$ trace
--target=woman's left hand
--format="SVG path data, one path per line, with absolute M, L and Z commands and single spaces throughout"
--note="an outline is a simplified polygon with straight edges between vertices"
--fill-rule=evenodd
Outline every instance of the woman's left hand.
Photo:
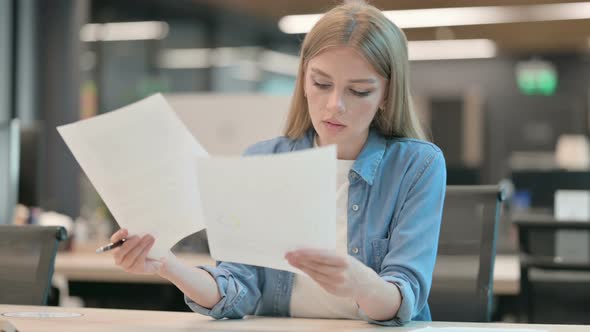
M 294 251 L 288 252 L 285 257 L 291 265 L 303 271 L 328 292 L 336 296 L 347 297 L 358 299 L 366 285 L 370 282 L 370 273 L 376 274 L 375 272 L 353 257 L 348 255 L 339 254 L 332 251 L 319 249 L 300 249 Z

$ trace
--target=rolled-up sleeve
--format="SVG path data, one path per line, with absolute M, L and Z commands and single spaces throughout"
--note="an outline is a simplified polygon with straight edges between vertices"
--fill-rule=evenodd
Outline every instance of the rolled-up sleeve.
M 397 286 L 400 291 L 402 299 L 401 304 L 396 316 L 392 319 L 387 321 L 376 321 L 367 317 L 364 313 L 360 312 L 361 316 L 371 323 L 388 326 L 398 326 L 409 322 L 425 308 L 430 290 L 437 251 L 446 185 L 446 170 L 444 158 L 441 151 L 437 150 L 429 156 L 414 177 L 402 206 L 392 222 L 387 255 L 383 259 L 379 275 L 382 279 Z
M 254 314 L 261 298 L 261 286 L 263 282 L 264 275 L 260 267 L 252 266 L 244 264 L 230 263 L 223 262 L 217 265 L 217 267 L 203 266 L 197 267 L 206 271 L 213 277 L 216 282 L 221 299 L 217 304 L 210 309 L 202 306 L 196 303 L 185 295 L 185 302 L 192 310 L 198 313 L 210 316 L 216 319 L 229 318 L 241 318 L 245 316 Z

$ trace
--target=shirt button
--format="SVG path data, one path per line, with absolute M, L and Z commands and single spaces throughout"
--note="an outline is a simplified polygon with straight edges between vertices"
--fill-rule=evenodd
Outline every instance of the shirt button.
M 353 255 L 354 254 L 358 254 L 359 250 L 358 247 L 354 247 L 352 250 Z
M 352 205 L 352 210 L 356 212 L 357 211 L 359 210 L 359 206 L 357 204 L 353 204 L 355 205 Z

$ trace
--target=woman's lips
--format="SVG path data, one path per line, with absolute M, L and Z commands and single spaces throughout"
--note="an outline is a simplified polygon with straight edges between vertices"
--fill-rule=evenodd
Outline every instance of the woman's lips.
M 346 126 L 336 121 L 332 120 L 324 120 L 323 122 L 326 127 L 331 130 L 339 130 L 345 128 Z

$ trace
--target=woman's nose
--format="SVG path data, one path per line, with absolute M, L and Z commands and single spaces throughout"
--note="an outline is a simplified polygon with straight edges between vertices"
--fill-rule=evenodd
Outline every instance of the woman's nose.
M 341 92 L 335 91 L 335 88 L 334 91 L 330 94 L 327 107 L 329 110 L 337 112 L 344 112 L 345 110 L 345 105 L 343 95 Z

